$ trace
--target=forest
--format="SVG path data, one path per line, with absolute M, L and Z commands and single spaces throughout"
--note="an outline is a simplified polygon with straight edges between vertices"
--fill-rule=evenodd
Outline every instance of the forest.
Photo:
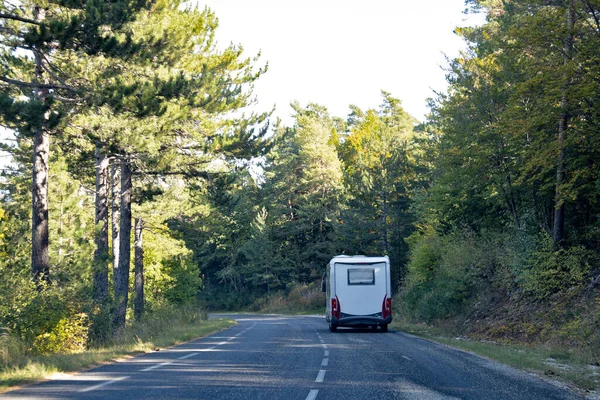
M 392 265 L 395 316 L 408 321 L 449 326 L 472 335 L 524 341 L 550 341 L 597 348 L 600 334 L 600 8 L 599 0 L 466 0 L 470 12 L 486 12 L 485 25 L 455 28 L 469 48 L 445 66 L 448 89 L 430 98 L 428 119 L 421 123 L 407 113 L 394 94 L 381 90 L 381 103 L 365 110 L 349 104 L 347 116 L 332 116 L 320 103 L 293 104 L 293 122 L 289 127 L 273 117 L 272 111 L 247 112 L 254 101 L 252 87 L 269 69 L 259 55 L 246 56 L 241 43 L 217 48 L 218 18 L 210 9 L 194 8 L 179 0 L 110 1 L 16 0 L 0 4 L 0 126 L 14 133 L 14 139 L 0 145 L 14 159 L 0 174 L 0 334 L 20 339 L 32 353 L 60 353 L 100 344 L 132 321 L 142 320 L 163 309 L 198 306 L 206 310 L 261 310 L 276 296 L 316 297 L 307 309 L 320 309 L 319 285 L 326 263 L 337 254 L 389 255 Z

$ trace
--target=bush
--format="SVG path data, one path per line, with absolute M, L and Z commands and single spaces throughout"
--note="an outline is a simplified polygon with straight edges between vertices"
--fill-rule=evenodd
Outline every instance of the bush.
M 33 294 L 33 298 L 19 310 L 15 313 L 11 328 L 12 328 L 14 333 L 19 335 L 25 341 L 31 343 L 40 335 L 53 331 L 54 329 L 69 313 L 67 301 L 59 294 L 55 292 L 49 287 L 40 292 Z
M 18 338 L 14 336 L 8 328 L 4 327 L 0 327 L 0 366 L 5 367 L 11 365 L 25 353 L 26 349 L 22 341 Z
M 79 313 L 61 319 L 57 324 L 50 332 L 42 333 L 35 338 L 32 348 L 32 353 L 40 355 L 63 354 L 70 354 L 85 351 L 88 337 L 88 319 L 87 315 L 83 313 Z
M 522 285 L 524 289 L 538 298 L 542 299 L 558 293 L 570 291 L 573 296 L 579 294 L 588 282 L 591 271 L 591 266 L 596 262 L 594 253 L 579 246 L 554 250 L 551 238 L 547 234 L 540 239 L 537 250 L 533 251 L 521 273 Z
M 176 306 L 166 303 L 155 303 L 154 308 L 144 315 L 142 319 L 126 326 L 112 337 L 113 344 L 134 344 L 144 342 L 152 342 L 155 338 L 164 336 L 165 332 L 176 331 L 179 327 L 183 328 L 198 324 L 201 321 L 206 321 L 208 316 L 205 310 L 195 305 Z
M 423 236 L 411 238 L 411 257 L 408 266 L 408 275 L 397 302 L 403 307 L 402 314 L 413 320 L 430 321 L 455 315 L 460 312 L 473 292 L 475 272 L 479 270 L 480 252 L 474 242 L 466 236 L 461 234 L 451 235 L 444 237 L 437 236 L 434 232 L 429 232 Z
M 112 335 L 112 316 L 111 312 L 113 311 L 110 307 L 94 305 L 90 311 L 90 326 L 88 334 L 88 345 L 91 347 L 97 347 L 109 341 Z
M 325 308 L 325 295 L 321 292 L 320 284 L 311 283 L 307 285 L 305 284 L 296 286 L 291 290 L 288 296 L 288 302 L 296 309 L 304 311 L 310 311 L 318 309 Z
M 292 288 L 288 294 L 282 293 L 273 294 L 265 298 L 259 298 L 253 304 L 252 309 L 256 311 L 278 313 L 294 313 L 317 312 L 323 312 L 325 308 L 325 294 L 320 291 L 320 280 L 318 285 L 314 283 L 306 284 L 298 284 Z

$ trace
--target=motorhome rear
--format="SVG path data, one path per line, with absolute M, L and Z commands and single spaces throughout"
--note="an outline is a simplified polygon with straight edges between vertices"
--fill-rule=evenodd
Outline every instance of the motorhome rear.
M 346 256 L 335 256 L 327 266 L 323 281 L 323 288 L 326 293 L 327 304 L 326 309 L 326 319 L 332 332 L 342 326 L 371 327 L 375 330 L 379 325 L 382 331 L 387 331 L 388 325 L 392 320 L 391 299 L 391 286 L 390 265 L 388 257 Z

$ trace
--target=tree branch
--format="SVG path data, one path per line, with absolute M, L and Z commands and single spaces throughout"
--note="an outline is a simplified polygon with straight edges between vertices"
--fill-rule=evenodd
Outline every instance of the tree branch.
M 0 19 L 5 19 L 14 20 L 38 26 L 40 25 L 40 23 L 34 20 L 29 19 L 21 17 L 15 15 L 0 13 Z
M 598 16 L 592 6 L 588 0 L 584 0 L 584 2 L 587 6 L 596 24 L 596 29 L 599 33 L 600 31 L 600 21 Z
M 47 62 L 41 64 L 43 69 L 54 79 L 57 81 L 66 88 L 70 87 L 67 83 L 55 74 L 54 73 L 48 66 L 52 67 L 52 65 L 48 59 L 45 54 L 41 54 L 41 57 Z M 58 69 L 59 68 L 53 68 L 55 69 L 59 72 L 63 72 Z M 71 90 L 74 91 L 74 89 Z
M 73 92 L 77 92 L 74 88 L 67 86 L 58 85 L 52 84 L 45 84 L 30 82 L 25 82 L 12 79 L 2 76 L 0 76 L 0 81 L 10 84 L 18 86 L 31 88 L 48 89 L 56 89 L 54 90 L 60 89 L 67 90 Z

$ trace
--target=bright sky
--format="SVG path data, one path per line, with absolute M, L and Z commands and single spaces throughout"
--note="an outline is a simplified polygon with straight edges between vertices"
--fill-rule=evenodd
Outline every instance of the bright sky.
M 427 112 L 426 99 L 434 96 L 433 90 L 440 91 L 446 89 L 445 74 L 441 67 L 446 65 L 445 54 L 451 58 L 457 56 L 464 43 L 453 31 L 456 26 L 473 25 L 482 18 L 463 14 L 465 0 L 251 0 L 196 0 L 201 8 L 205 5 L 214 11 L 220 24 L 215 37 L 222 47 L 234 42 L 243 45 L 246 57 L 253 57 L 261 50 L 261 63 L 269 62 L 269 71 L 256 82 L 255 94 L 259 101 L 257 111 L 268 111 L 276 103 L 276 114 L 288 125 L 292 124 L 290 102 L 296 99 L 303 106 L 313 102 L 327 107 L 331 115 L 346 118 L 351 103 L 363 109 L 376 108 L 381 104 L 380 90 L 385 90 L 402 100 L 404 109 L 421 121 Z M 5 153 L 0 152 L 0 169 L 9 159 Z M 11 136 L 0 129 L 0 139 Z
M 454 27 L 472 25 L 483 17 L 464 15 L 464 0 L 305 0 L 301 1 L 279 0 L 197 0 L 201 8 L 204 4 L 214 11 L 219 20 L 216 38 L 222 47 L 232 42 L 241 44 L 249 57 L 261 52 L 261 61 L 269 63 L 269 70 L 256 84 L 255 93 L 258 98 L 260 110 L 267 110 L 276 103 L 276 113 L 287 125 L 291 123 L 289 102 L 296 100 L 303 106 L 311 102 L 326 106 L 332 116 L 346 117 L 351 103 L 363 109 L 376 108 L 381 104 L 381 89 L 390 92 L 392 96 L 402 100 L 404 109 L 421 121 L 427 112 L 426 99 L 434 96 L 434 91 L 446 89 L 445 74 L 441 67 L 447 65 L 444 54 L 452 58 L 465 46 L 461 38 L 453 33 Z

